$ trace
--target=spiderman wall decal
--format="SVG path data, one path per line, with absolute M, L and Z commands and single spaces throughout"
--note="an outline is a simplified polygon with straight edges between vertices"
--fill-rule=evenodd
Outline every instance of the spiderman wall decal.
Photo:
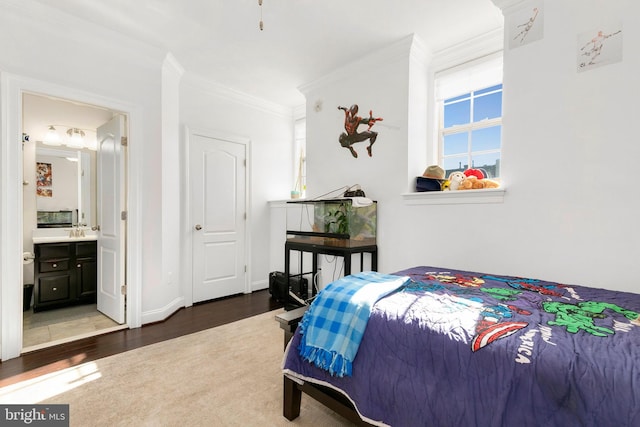
M 338 106 L 338 110 L 343 110 L 345 115 L 344 124 L 345 132 L 342 132 L 339 137 L 339 142 L 342 147 L 349 149 L 353 157 L 357 159 L 358 155 L 353 146 L 355 143 L 369 140 L 369 144 L 367 147 L 367 152 L 370 157 L 372 156 L 372 146 L 377 139 L 378 133 L 371 130 L 376 121 L 382 121 L 383 119 L 379 117 L 373 117 L 372 110 L 369 111 L 369 118 L 364 118 L 357 115 L 359 106 L 353 103 L 349 108 Z M 361 125 L 369 126 L 365 131 L 359 132 L 357 128 Z

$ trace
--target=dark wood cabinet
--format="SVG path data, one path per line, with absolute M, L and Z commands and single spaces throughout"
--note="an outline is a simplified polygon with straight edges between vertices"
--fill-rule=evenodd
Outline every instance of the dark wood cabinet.
M 81 242 L 45 243 L 35 245 L 35 270 L 34 303 L 33 308 L 34 312 L 70 305 L 96 303 L 97 275 L 97 246 L 96 241 L 80 241 Z

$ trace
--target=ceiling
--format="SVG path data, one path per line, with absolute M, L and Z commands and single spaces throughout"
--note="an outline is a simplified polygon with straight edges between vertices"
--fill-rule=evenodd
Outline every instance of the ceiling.
M 304 98 L 297 88 L 321 77 L 341 66 L 415 33 L 429 50 L 435 52 L 502 27 L 503 19 L 500 10 L 489 0 L 263 0 L 262 7 L 254 0 L 36 0 L 47 6 L 125 34 L 173 54 L 185 71 L 241 92 L 278 104 L 294 107 L 304 103 Z M 264 30 L 258 28 L 262 16 Z

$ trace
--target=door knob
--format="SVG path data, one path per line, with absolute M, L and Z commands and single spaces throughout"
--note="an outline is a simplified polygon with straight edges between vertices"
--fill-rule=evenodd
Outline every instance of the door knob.
M 194 228 L 198 231 L 202 229 L 202 226 L 200 224 L 196 224 Z

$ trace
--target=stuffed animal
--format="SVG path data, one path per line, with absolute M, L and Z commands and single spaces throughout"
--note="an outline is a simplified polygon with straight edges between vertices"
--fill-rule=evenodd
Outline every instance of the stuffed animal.
M 495 181 L 488 179 L 478 179 L 476 175 L 471 175 L 465 177 L 459 185 L 458 190 L 469 190 L 473 189 L 494 188 L 498 188 L 500 184 Z
M 479 179 L 483 179 L 486 177 L 485 176 L 482 170 L 473 168 L 470 168 L 464 171 L 464 175 L 467 177 L 472 176 L 476 176 L 478 180 Z
M 482 179 L 484 186 L 483 188 L 499 188 L 499 183 L 490 179 Z
M 472 176 L 467 176 L 459 183 L 458 190 L 469 190 L 474 189 L 474 183 L 477 183 L 478 179 L 475 175 L 470 175 Z
M 463 172 L 453 172 L 449 175 L 448 182 L 449 180 L 449 185 L 448 189 L 452 191 L 458 190 L 459 188 L 460 183 L 465 179 L 465 176 Z

